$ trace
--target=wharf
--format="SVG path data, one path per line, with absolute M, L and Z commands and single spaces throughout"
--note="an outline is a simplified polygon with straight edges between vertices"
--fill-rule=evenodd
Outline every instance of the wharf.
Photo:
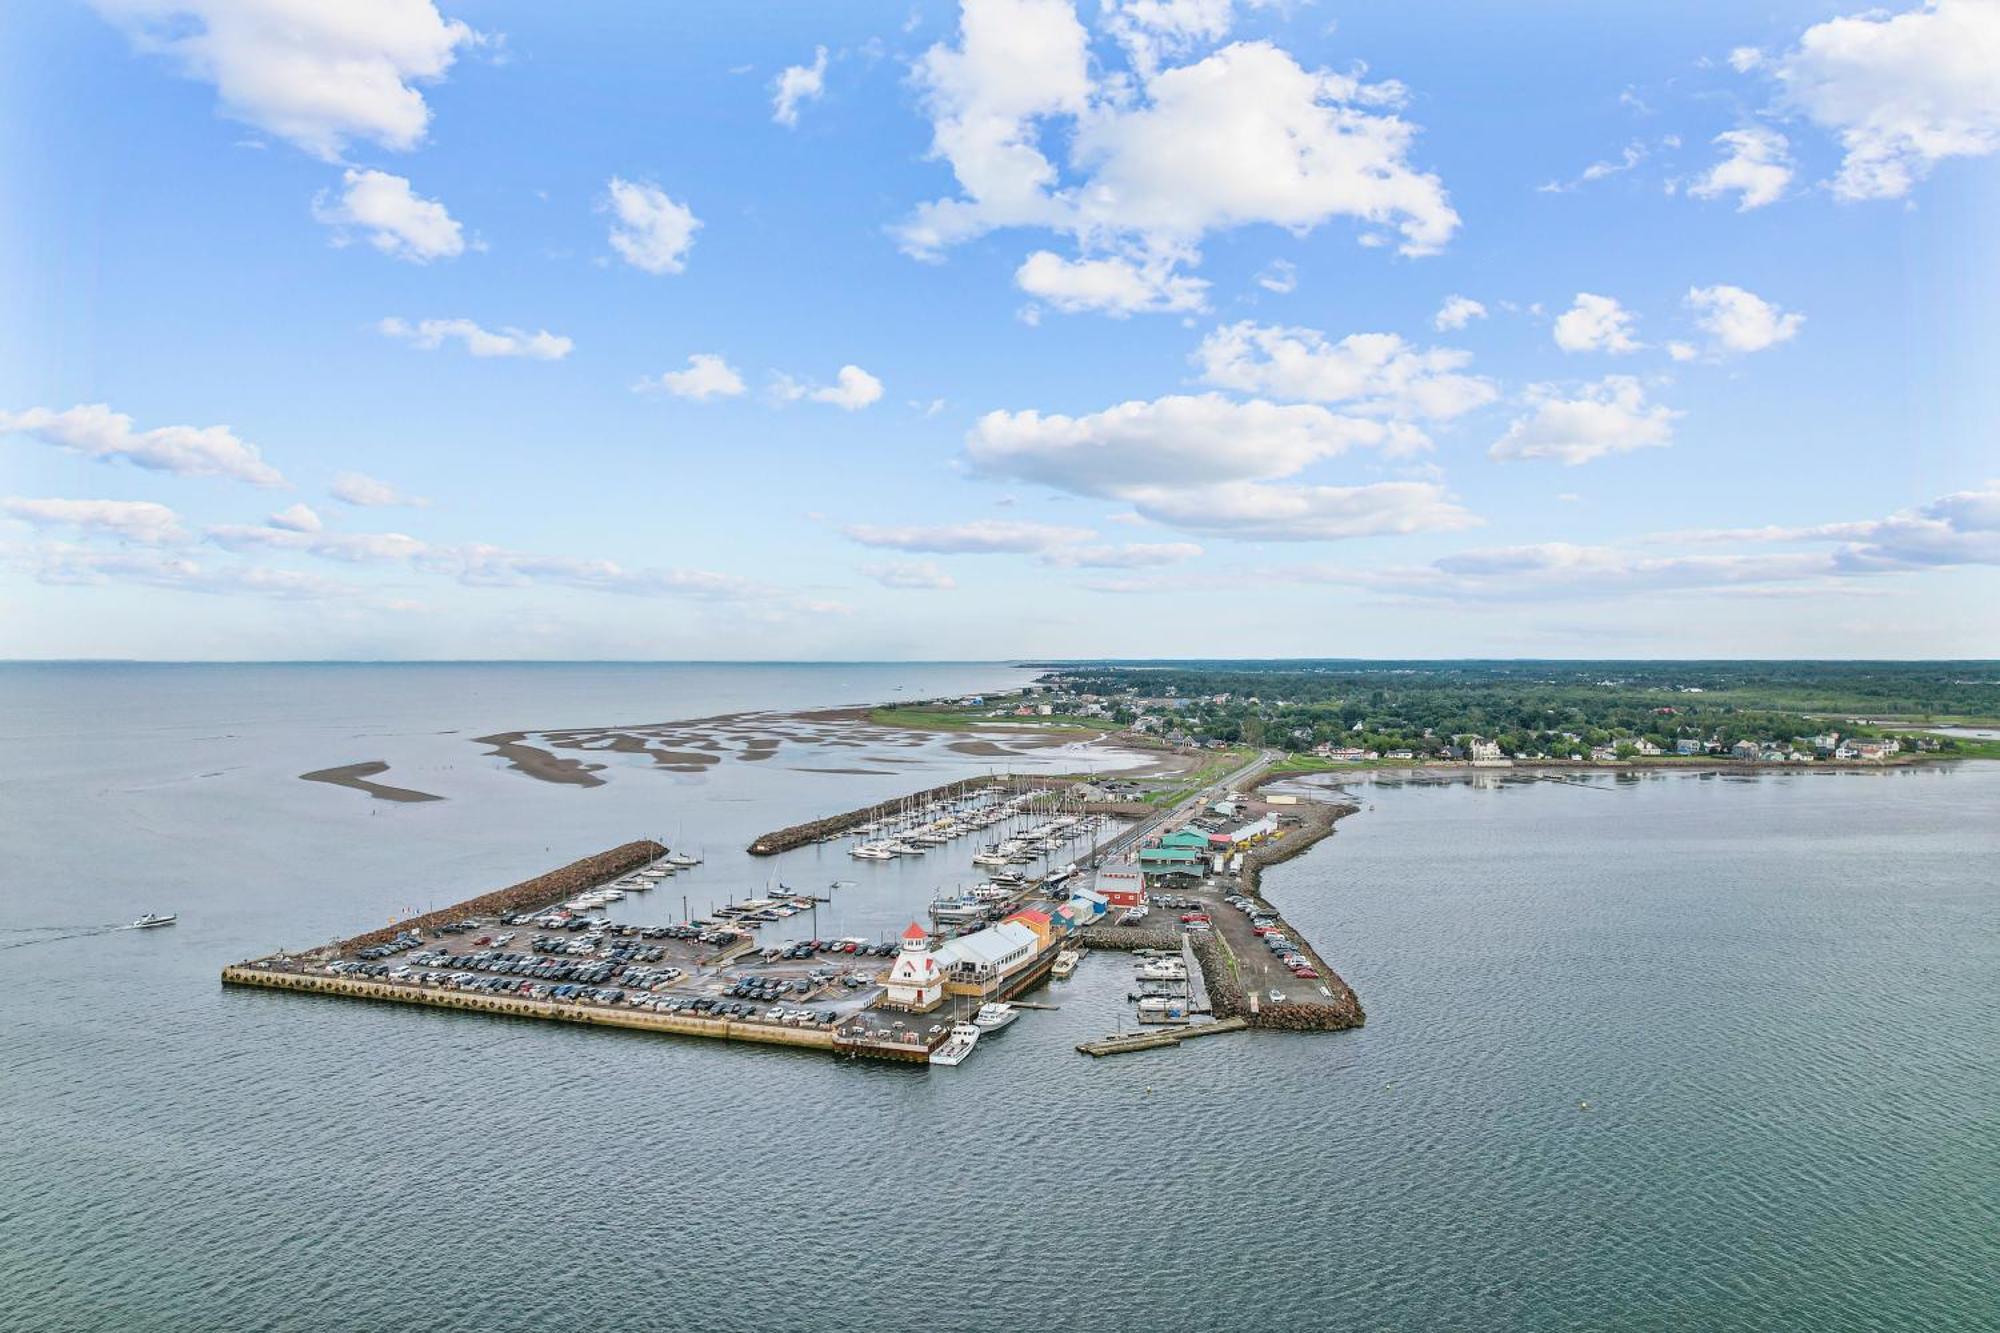
M 1190 1039 L 1246 1030 L 1249 1025 L 1243 1018 L 1228 1018 L 1209 1023 L 1197 1024 L 1149 1033 L 1123 1034 L 1077 1045 L 1078 1051 L 1096 1058 L 1124 1053 L 1178 1046 Z

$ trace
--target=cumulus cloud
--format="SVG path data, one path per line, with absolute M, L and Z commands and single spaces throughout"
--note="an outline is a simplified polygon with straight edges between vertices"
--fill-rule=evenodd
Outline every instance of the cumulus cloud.
M 184 76 L 214 85 L 224 113 L 289 141 L 322 159 L 337 160 L 348 140 L 364 139 L 397 151 L 412 149 L 424 140 L 431 113 L 416 85 L 442 78 L 462 49 L 484 40 L 464 23 L 443 18 L 431 0 L 342 0 L 336 4 L 301 3 L 297 0 L 91 0 L 95 9 L 127 34 L 137 49 L 169 59 Z
M 270 515 L 266 521 L 271 527 L 302 533 L 316 533 L 322 530 L 323 522 L 319 514 L 305 503 L 296 503 Z
M 1433 327 L 1439 331 L 1454 331 L 1464 329 L 1473 319 L 1485 319 L 1489 313 L 1481 302 L 1456 294 L 1447 297 L 1433 319 Z
M 628 264 L 652 275 L 682 273 L 696 231 L 702 224 L 688 207 L 673 200 L 656 185 L 613 177 L 607 184 L 607 205 L 615 218 L 608 238 L 612 247 Z
M 329 493 L 336 499 L 346 504 L 358 507 L 427 507 L 430 503 L 429 499 L 406 494 L 391 484 L 358 472 L 343 472 L 336 475 Z
M 1301 233 L 1340 217 L 1356 221 L 1376 240 L 1391 236 L 1408 255 L 1440 249 L 1459 225 L 1440 179 L 1409 164 L 1417 129 L 1395 113 L 1405 97 L 1400 85 L 1302 68 L 1290 54 L 1266 42 L 1237 42 L 1184 65 L 1158 64 L 1226 31 L 1226 6 L 1178 0 L 1113 6 L 1106 21 L 1126 43 L 1133 68 L 1093 79 L 1089 36 L 1068 0 L 964 0 L 956 44 L 935 44 L 912 69 L 933 126 L 932 156 L 951 165 L 959 193 L 923 204 L 895 231 L 906 252 L 934 260 L 952 246 L 999 228 L 1039 227 L 1074 237 L 1078 262 L 1110 261 L 1115 267 L 1073 273 L 1042 259 L 1037 271 L 1050 280 L 1130 288 L 1132 273 L 1150 277 L 1143 300 L 1099 298 L 1074 307 L 1115 312 L 1184 308 L 1189 289 L 1170 285 L 1179 268 L 1198 262 L 1197 244 L 1208 232 L 1267 222 Z M 1068 147 L 1060 166 L 1044 149 L 1057 141 Z
M 862 545 L 917 553 L 947 554 L 1040 553 L 1059 547 L 1074 546 L 1088 541 L 1095 535 L 1090 530 L 1024 521 L 980 520 L 958 524 L 889 526 L 866 524 L 847 525 L 842 534 Z
M 1572 467 L 1611 454 L 1670 444 L 1673 421 L 1683 414 L 1658 404 L 1648 404 L 1644 387 L 1635 377 L 1613 375 L 1573 392 L 1551 384 L 1531 385 L 1524 398 L 1530 411 L 1512 422 L 1503 436 L 1490 447 L 1489 455 L 1498 460 L 1554 459 Z
M 1174 272 L 1174 259 L 1148 255 L 1136 260 L 1123 257 L 1069 260 L 1045 249 L 1032 253 L 1015 273 L 1018 288 L 1066 313 L 1095 311 L 1121 318 L 1136 313 L 1203 309 L 1208 282 Z
M 775 377 L 771 391 L 782 402 L 803 400 L 828 404 L 849 411 L 858 411 L 873 404 L 883 396 L 884 386 L 880 380 L 855 364 L 841 366 L 833 385 L 812 385 L 781 374 Z
M 1794 177 L 1787 137 L 1767 127 L 1752 126 L 1719 134 L 1713 142 L 1723 150 L 1724 158 L 1689 186 L 1688 193 L 1695 198 L 1712 199 L 1734 192 L 1738 197 L 1738 211 L 1750 211 L 1781 199 Z
M 1685 302 L 1696 313 L 1696 324 L 1712 336 L 1716 345 L 1726 351 L 1747 353 L 1766 349 L 1795 336 L 1804 321 L 1803 315 L 1781 311 L 1779 307 L 1740 287 L 1720 283 L 1714 286 L 1691 288 Z
M 820 98 L 824 91 L 824 79 L 828 62 L 827 47 L 817 46 L 813 63 L 809 66 L 795 65 L 783 69 L 773 84 L 773 121 L 790 128 L 797 125 L 799 104 Z
M 1146 519 L 1186 529 L 1252 539 L 1315 540 L 1460 527 L 1475 521 L 1438 486 L 1422 482 L 1353 487 L 1275 483 L 1358 447 L 1378 448 L 1406 443 L 1413 432 L 1399 423 L 1336 414 L 1317 404 L 1280 405 L 1261 400 L 1239 402 L 1211 393 L 1129 402 L 1079 417 L 1030 411 L 987 413 L 973 428 L 965 445 L 968 462 L 984 474 L 1045 484 L 1072 494 L 1127 502 Z
M 416 263 L 458 256 L 466 249 L 461 227 L 450 215 L 442 203 L 416 196 L 408 179 L 379 171 L 348 169 L 343 174 L 344 190 L 334 199 L 323 193 L 314 201 L 314 218 L 335 229 L 336 244 L 346 244 L 351 230 L 364 233 L 369 243 L 386 255 Z
M 139 432 L 129 416 L 112 411 L 106 404 L 90 404 L 59 411 L 38 407 L 19 412 L 0 412 L 0 433 L 19 433 L 89 457 L 125 461 L 142 468 L 188 477 L 224 477 L 267 488 L 286 485 L 283 475 L 263 461 L 259 449 L 235 436 L 226 426 L 164 426 Z
M 932 561 L 900 561 L 865 565 L 861 571 L 885 587 L 900 590 L 954 590 L 957 586 L 956 581 Z
M 1985 156 L 2000 148 L 2000 7 L 1991 0 L 1928 0 L 1895 15 L 1878 9 L 1830 20 L 1806 29 L 1795 48 L 1777 59 L 1773 72 L 1783 91 L 1783 104 L 1839 138 L 1845 156 L 1833 184 L 1835 195 L 1848 201 L 1902 197 L 1938 163 L 1951 158 Z
M 1556 319 L 1553 330 L 1554 341 L 1566 352 L 1601 351 L 1613 354 L 1628 354 L 1643 346 L 1633 337 L 1634 317 L 1613 298 L 1581 292 L 1576 295 L 1572 307 Z
M 0 510 L 11 517 L 42 528 L 59 527 L 106 535 L 145 545 L 175 544 L 187 539 L 178 516 L 170 507 L 152 502 L 84 499 L 16 498 L 0 500 Z
M 694 353 L 688 358 L 689 366 L 685 370 L 665 372 L 656 377 L 642 380 L 638 386 L 642 389 L 659 389 L 679 397 L 702 401 L 712 398 L 737 396 L 745 393 L 745 385 L 739 374 L 721 355 L 712 353 Z
M 460 341 L 468 353 L 476 357 L 522 358 L 547 361 L 562 360 L 575 346 L 570 338 L 543 330 L 532 334 L 512 326 L 490 331 L 468 319 L 426 319 L 413 323 L 391 316 L 378 322 L 378 330 L 384 336 L 403 341 L 423 350 L 436 350 L 448 340 Z
M 1417 349 L 1396 334 L 1351 334 L 1334 343 L 1318 330 L 1259 325 L 1246 321 L 1213 330 L 1193 354 L 1206 384 L 1293 400 L 1346 404 L 1355 412 L 1406 419 L 1445 421 L 1496 400 L 1498 393 L 1489 380 L 1459 373 L 1471 360 L 1470 354 L 1452 349 Z

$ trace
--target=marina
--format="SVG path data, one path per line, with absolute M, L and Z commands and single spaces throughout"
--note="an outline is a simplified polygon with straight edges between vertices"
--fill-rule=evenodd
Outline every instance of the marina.
M 828 1052 L 840 1057 L 957 1067 L 974 1056 L 980 1036 L 1001 1033 L 1036 1005 L 1021 1000 L 1032 989 L 1074 976 L 1092 949 L 1135 957 L 1129 1002 L 1138 1025 L 1184 1031 L 1213 1016 L 1308 1030 L 1337 1030 L 1360 1021 L 1343 983 L 1337 994 L 1282 930 L 1274 912 L 1242 890 L 1260 857 L 1295 854 L 1331 828 L 1331 817 L 1310 826 L 1290 808 L 1282 818 L 1246 792 L 1267 766 L 1262 756 L 1242 764 L 1224 780 L 1132 822 L 1093 809 L 1084 784 L 1048 778 L 957 783 L 814 824 L 810 843 L 839 845 L 856 861 L 904 858 L 972 839 L 969 863 L 987 878 L 931 898 L 896 938 L 818 932 L 820 909 L 857 881 L 833 880 L 822 894 L 775 879 L 766 892 L 710 904 L 698 915 L 684 894 L 677 914 L 655 891 L 681 875 L 699 876 L 706 860 L 650 839 L 627 843 L 521 883 L 314 949 L 278 952 L 224 968 L 224 984 Z M 1272 981 L 1264 951 L 1310 986 L 1298 992 Z M 811 933 L 782 937 L 797 922 Z

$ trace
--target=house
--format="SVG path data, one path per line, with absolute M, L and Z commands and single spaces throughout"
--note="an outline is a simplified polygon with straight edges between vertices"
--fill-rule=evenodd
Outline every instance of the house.
M 1689 756 L 1700 755 L 1704 750 L 1703 742 L 1697 738 L 1677 738 L 1674 743 L 1674 754 L 1681 756 Z
M 1753 761 L 1758 759 L 1761 754 L 1761 747 L 1754 741 L 1746 739 L 1735 743 L 1730 752 L 1736 759 Z
M 1642 756 L 1658 756 L 1663 753 L 1662 748 L 1644 737 L 1639 737 L 1632 742 L 1637 753 Z

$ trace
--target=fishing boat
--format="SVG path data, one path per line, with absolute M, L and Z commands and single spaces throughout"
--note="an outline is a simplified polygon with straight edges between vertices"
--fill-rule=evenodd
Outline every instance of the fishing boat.
M 666 860 L 669 865 L 679 868 L 687 868 L 697 866 L 703 862 L 701 857 L 679 852 L 669 854 Z
M 942 900 L 933 903 L 929 913 L 936 922 L 947 924 L 963 924 L 985 920 L 988 909 L 984 904 L 962 900 Z
M 132 923 L 132 928 L 139 929 L 147 929 L 173 925 L 177 920 L 177 914 L 162 914 L 146 913 Z
M 958 1023 L 953 1025 L 946 1041 L 929 1055 L 929 1064 L 955 1067 L 963 1062 L 975 1047 L 981 1034 L 981 1029 L 971 1023 Z
M 1021 1011 L 1014 1006 L 1004 1002 L 990 1002 L 981 1005 L 974 1017 L 973 1023 L 982 1033 L 991 1034 L 996 1033 L 1018 1020 Z

